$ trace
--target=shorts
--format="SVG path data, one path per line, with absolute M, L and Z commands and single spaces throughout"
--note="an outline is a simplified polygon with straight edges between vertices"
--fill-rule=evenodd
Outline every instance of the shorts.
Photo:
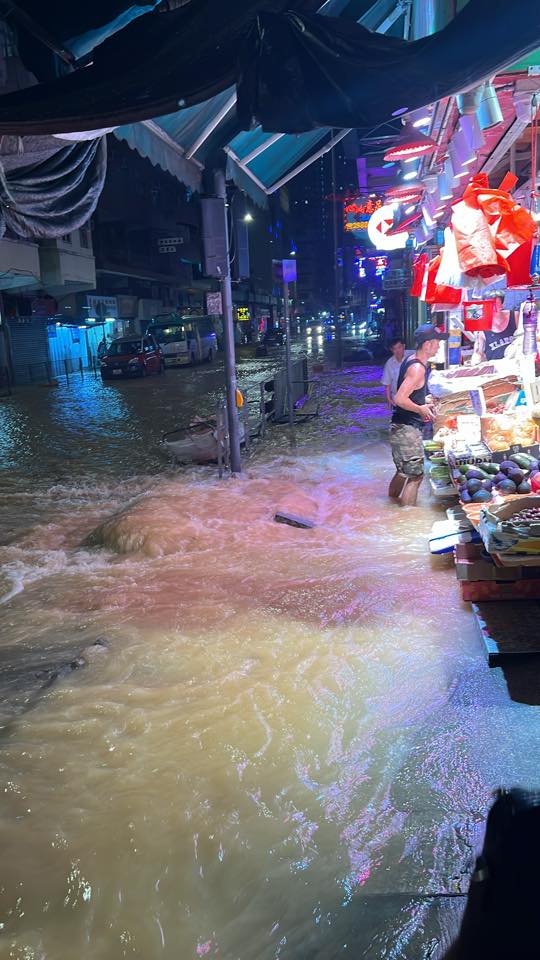
M 397 471 L 405 476 L 417 478 L 422 477 L 424 473 L 424 451 L 422 433 L 418 428 L 405 424 L 392 424 L 390 430 L 390 441 L 392 457 Z

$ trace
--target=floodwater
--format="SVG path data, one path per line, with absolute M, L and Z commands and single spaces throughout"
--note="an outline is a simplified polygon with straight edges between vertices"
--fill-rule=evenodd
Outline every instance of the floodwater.
M 103 385 L 91 378 L 21 391 L 0 405 L 1 491 L 0 652 L 4 701 L 0 742 L 2 880 L 0 884 L 0 960 L 160 960 L 328 960 L 332 957 L 434 959 L 459 909 L 492 790 L 502 784 L 536 785 L 540 724 L 537 707 L 511 693 L 509 677 L 488 668 L 467 607 L 459 602 L 454 574 L 445 561 L 430 561 L 425 536 L 441 512 L 424 491 L 417 511 L 390 506 L 385 497 L 390 468 L 378 367 L 360 367 L 321 379 L 321 416 L 298 429 L 296 450 L 290 448 L 286 429 L 276 429 L 251 455 L 242 478 L 218 482 L 213 468 L 172 469 L 157 447 L 160 433 L 193 413 L 213 410 L 221 384 L 220 370 L 178 371 L 137 383 Z M 277 508 L 303 515 L 317 524 L 310 531 L 274 523 Z M 240 377 L 252 386 L 272 362 L 240 363 Z M 87 666 L 50 676 L 88 647 Z

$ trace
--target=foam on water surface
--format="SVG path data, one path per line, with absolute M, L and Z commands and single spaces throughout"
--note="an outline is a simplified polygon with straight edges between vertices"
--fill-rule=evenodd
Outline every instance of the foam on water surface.
M 485 666 L 467 607 L 460 603 L 452 569 L 428 558 L 427 533 L 440 512 L 424 491 L 418 510 L 401 510 L 386 499 L 390 462 L 376 369 L 349 370 L 324 384 L 323 417 L 299 429 L 297 451 L 290 451 L 285 430 L 274 431 L 239 479 L 218 482 L 212 469 L 126 475 L 125 463 L 139 454 L 131 426 L 121 441 L 121 418 L 134 393 L 120 392 L 111 427 L 118 466 L 101 477 L 97 452 L 68 477 L 54 472 L 31 485 L 15 472 L 0 498 L 0 516 L 10 519 L 0 546 L 3 567 L 0 658 L 12 667 L 66 658 L 105 635 L 110 652 L 46 690 L 38 703 L 5 730 L 0 758 L 3 793 L 0 840 L 4 854 L 0 909 L 0 955 L 28 960 L 116 960 L 120 957 L 242 960 L 353 957 L 433 958 L 443 921 L 429 895 L 462 891 L 492 789 L 502 783 L 534 781 L 540 722 L 533 708 L 510 702 L 503 678 Z M 273 522 L 278 509 L 309 516 L 316 526 L 306 531 Z M 146 393 L 158 435 L 162 394 Z M 95 416 L 88 427 L 90 440 L 105 450 L 106 437 L 96 438 Z

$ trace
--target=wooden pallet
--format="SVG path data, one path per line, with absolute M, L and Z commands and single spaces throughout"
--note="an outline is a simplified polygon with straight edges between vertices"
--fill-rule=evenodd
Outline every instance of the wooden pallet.
M 520 600 L 516 605 L 507 601 L 499 601 L 484 603 L 472 603 L 472 609 L 486 652 L 489 666 L 498 666 L 502 659 L 519 655 L 540 655 L 540 631 L 538 627 L 540 620 L 540 600 Z

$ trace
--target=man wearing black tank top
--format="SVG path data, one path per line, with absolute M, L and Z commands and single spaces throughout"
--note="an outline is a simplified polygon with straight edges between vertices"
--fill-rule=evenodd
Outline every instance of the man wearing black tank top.
M 424 456 L 422 431 L 424 423 L 435 420 L 435 414 L 431 402 L 427 400 L 427 386 L 428 364 L 438 351 L 441 340 L 448 340 L 448 335 L 440 332 L 432 324 L 425 324 L 417 328 L 415 335 L 416 353 L 405 359 L 401 366 L 394 401 L 395 406 L 390 431 L 391 450 L 396 472 L 390 484 L 389 497 L 400 501 L 402 505 L 416 505 L 418 492 L 424 473 Z

